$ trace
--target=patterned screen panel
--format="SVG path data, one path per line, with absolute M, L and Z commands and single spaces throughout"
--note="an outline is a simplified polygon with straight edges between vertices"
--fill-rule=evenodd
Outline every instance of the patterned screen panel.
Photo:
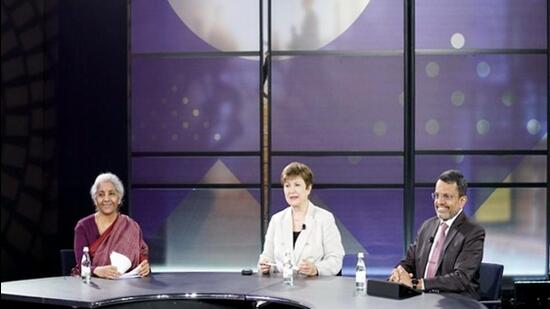
M 200 151 L 259 151 L 258 65 L 256 61 L 234 57 L 224 58 L 161 59 L 137 58 L 132 61 L 132 150 L 141 152 Z
M 273 150 L 331 150 L 335 151 L 350 150 L 403 150 L 403 99 L 402 95 L 403 73 L 403 60 L 401 56 L 376 57 L 355 57 L 317 56 L 311 57 L 277 58 L 273 65 L 272 124 L 272 132 Z
M 150 247 L 150 257 L 155 271 L 194 270 L 217 270 L 222 271 L 239 270 L 245 267 L 255 267 L 260 250 L 260 223 L 259 190 L 233 189 L 133 189 L 132 194 L 132 214 L 141 225 L 145 239 Z
M 132 161 L 132 172 L 133 182 L 140 185 L 155 184 L 165 184 L 169 185 L 186 184 L 259 184 L 260 166 L 260 162 L 258 157 L 135 157 Z
M 545 55 L 455 55 L 451 56 L 418 56 L 416 62 L 416 140 L 418 149 L 546 149 L 547 105 L 548 90 L 547 85 L 548 63 Z
M 546 157 L 541 155 L 521 156 L 509 156 L 502 155 L 498 156 L 486 155 L 465 155 L 443 156 L 422 155 L 416 157 L 416 163 L 417 170 L 416 174 L 417 182 L 430 183 L 440 175 L 443 170 L 448 169 L 457 169 L 462 171 L 469 182 L 480 182 L 499 183 L 504 182 L 537 183 L 546 182 L 546 169 L 543 167 L 547 166 Z
M 221 50 L 226 51 L 248 51 L 259 50 L 259 2 L 255 0 L 233 0 L 229 2 L 222 0 L 167 0 L 163 1 L 149 0 L 132 0 L 131 5 L 131 35 L 132 53 L 164 53 L 187 52 L 209 52 Z
M 546 27 L 547 23 L 546 6 L 546 0 L 517 1 L 513 0 L 487 0 L 483 1 L 471 0 L 463 0 L 459 2 L 452 0 L 424 0 L 415 2 L 416 6 L 415 15 L 416 25 L 416 47 L 422 49 L 443 49 L 454 48 L 477 49 L 509 49 L 526 48 L 530 49 L 545 48 L 547 44 Z
M 272 157 L 272 183 L 279 184 L 280 180 L 281 172 L 285 166 L 291 162 L 296 161 L 302 162 L 308 165 L 312 170 L 314 174 L 314 184 L 366 184 L 370 183 L 401 184 L 403 181 L 403 160 L 402 156 L 350 156 L 344 157 L 333 156 L 329 157 Z

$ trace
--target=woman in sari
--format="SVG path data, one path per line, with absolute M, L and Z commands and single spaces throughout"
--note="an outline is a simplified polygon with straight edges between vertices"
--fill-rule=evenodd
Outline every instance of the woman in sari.
M 150 267 L 148 261 L 148 246 L 143 240 L 141 228 L 136 222 L 126 215 L 119 212 L 124 194 L 124 188 L 119 178 L 111 173 L 103 173 L 97 177 L 90 191 L 91 197 L 95 206 L 96 212 L 79 220 L 75 228 L 74 241 L 74 251 L 77 264 L 72 271 L 73 275 L 80 275 L 80 264 L 83 252 L 83 247 L 88 246 L 92 264 L 91 270 L 93 275 L 103 278 L 116 279 L 122 275 L 117 267 L 111 263 L 111 256 L 114 252 L 126 257 L 132 265 L 127 270 L 133 270 L 137 268 L 137 274 L 142 277 L 150 274 Z

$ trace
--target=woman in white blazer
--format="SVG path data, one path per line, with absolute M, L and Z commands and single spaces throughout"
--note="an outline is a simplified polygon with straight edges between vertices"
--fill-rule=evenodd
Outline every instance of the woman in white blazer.
M 264 248 L 258 262 L 259 273 L 266 274 L 277 271 L 281 272 L 286 252 L 291 254 L 292 264 L 299 273 L 309 276 L 324 275 L 336 275 L 341 271 L 344 252 L 339 231 L 335 223 L 334 216 L 328 211 L 318 207 L 309 201 L 309 195 L 312 189 L 313 174 L 310 168 L 303 163 L 292 162 L 283 169 L 281 176 L 281 182 L 283 186 L 285 198 L 290 207 L 278 212 L 271 218 L 265 238 Z

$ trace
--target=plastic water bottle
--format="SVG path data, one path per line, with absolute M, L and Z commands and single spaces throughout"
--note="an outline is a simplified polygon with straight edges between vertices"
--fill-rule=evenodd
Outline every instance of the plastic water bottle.
M 83 281 L 88 285 L 91 281 L 91 261 L 89 253 L 89 249 L 86 245 L 83 249 L 83 253 L 81 263 L 81 277 Z
M 356 274 L 355 283 L 355 287 L 357 294 L 361 295 L 365 295 L 366 291 L 366 268 L 364 260 L 364 256 L 363 252 L 358 252 L 357 257 Z
M 283 272 L 283 285 L 288 286 L 294 286 L 294 280 L 292 263 L 291 256 L 290 252 L 286 252 L 284 257 Z

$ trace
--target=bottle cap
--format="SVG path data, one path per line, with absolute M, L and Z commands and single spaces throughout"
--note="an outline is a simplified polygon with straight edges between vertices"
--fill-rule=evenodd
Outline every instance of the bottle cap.
M 364 256 L 363 252 L 358 252 L 357 256 L 359 257 L 357 258 L 363 258 Z

